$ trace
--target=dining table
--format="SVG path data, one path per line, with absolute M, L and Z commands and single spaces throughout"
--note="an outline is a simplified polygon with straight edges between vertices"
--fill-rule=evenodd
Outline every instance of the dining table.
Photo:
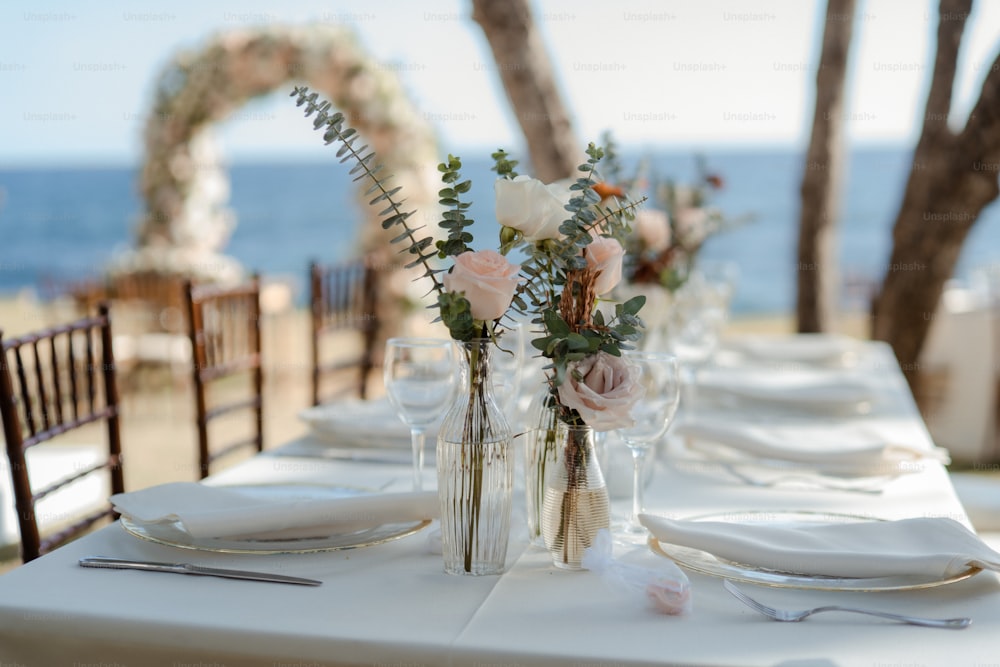
M 690 585 L 691 607 L 685 614 L 661 614 L 646 599 L 596 571 L 556 569 L 547 550 L 528 541 L 522 470 L 515 475 L 514 507 L 505 573 L 494 576 L 457 576 L 444 573 L 436 522 L 377 544 L 301 553 L 236 553 L 178 546 L 141 538 L 117 521 L 0 576 L 0 666 L 51 667 L 60 665 L 269 666 L 364 665 L 387 667 L 426 665 L 510 666 L 514 665 L 613 666 L 638 665 L 829 666 L 1000 665 L 1000 584 L 994 571 L 972 571 L 966 576 L 868 590 L 827 586 L 822 578 L 787 587 L 749 579 L 740 586 L 769 605 L 797 609 L 835 603 L 938 618 L 970 617 L 973 624 L 962 630 L 919 627 L 861 615 L 829 613 L 792 623 L 775 622 L 737 601 L 723 586 L 724 576 L 681 563 Z M 702 389 L 693 405 L 682 404 L 678 424 L 694 416 L 721 424 L 793 425 L 806 439 L 862 426 L 929 455 L 890 473 L 870 475 L 875 486 L 854 488 L 837 477 L 817 475 L 784 481 L 771 469 L 766 483 L 750 483 L 713 457 L 691 451 L 673 429 L 657 451 L 645 495 L 645 512 L 669 518 L 814 515 L 890 520 L 917 517 L 946 517 L 972 527 L 948 477 L 947 460 L 938 456 L 891 349 L 881 342 L 855 341 L 850 362 L 831 370 L 870 391 L 863 405 L 847 410 L 828 410 L 826 404 L 789 406 L 734 397 L 713 399 Z M 208 485 L 329 485 L 385 492 L 409 490 L 412 480 L 409 456 L 387 448 L 339 448 L 330 438 L 307 431 L 204 480 Z M 317 587 L 133 571 L 82 568 L 77 562 L 88 555 L 255 570 L 320 580 Z M 768 379 L 800 371 L 810 360 L 754 356 L 736 345 L 711 372 L 741 374 L 751 367 Z M 668 573 L 673 561 L 654 542 L 619 540 L 613 545 L 616 562 Z M 613 523 L 628 511 L 627 493 L 612 496 Z M 429 462 L 425 487 L 433 487 L 433 465 Z

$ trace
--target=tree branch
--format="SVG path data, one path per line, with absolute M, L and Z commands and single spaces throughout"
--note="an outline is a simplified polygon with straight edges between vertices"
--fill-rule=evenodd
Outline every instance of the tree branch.
M 533 20 L 528 0 L 473 0 L 473 18 L 481 27 L 491 47 L 500 77 L 527 144 L 536 177 L 545 182 L 550 182 L 571 176 L 583 156 L 573 131 L 572 125 L 558 89 L 549 58 Z

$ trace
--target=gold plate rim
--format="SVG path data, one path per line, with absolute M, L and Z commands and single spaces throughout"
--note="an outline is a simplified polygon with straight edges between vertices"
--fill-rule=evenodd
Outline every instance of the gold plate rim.
M 653 535 L 647 540 L 651 551 L 674 562 L 685 569 L 705 575 L 732 580 L 738 582 L 780 588 L 853 592 L 886 592 L 929 589 L 965 580 L 981 572 L 982 568 L 974 566 L 954 575 L 937 579 L 914 581 L 912 577 L 888 577 L 866 578 L 830 577 L 792 573 L 777 572 L 717 559 L 713 554 L 700 550 L 667 543 L 667 547 Z M 769 510 L 739 511 L 740 516 L 761 515 L 786 515 L 884 521 L 878 518 L 853 514 L 810 510 L 783 510 Z M 683 520 L 702 520 L 717 519 L 721 516 L 732 515 L 731 511 L 692 515 Z
M 434 521 L 430 519 L 383 524 L 358 532 L 358 541 L 333 544 L 328 543 L 297 547 L 291 546 L 269 548 L 265 546 L 235 546 L 233 542 L 247 542 L 254 545 L 253 540 L 218 540 L 224 544 L 210 544 L 215 538 L 209 538 L 205 541 L 187 536 L 191 541 L 169 537 L 169 531 L 174 531 L 183 536 L 183 530 L 175 527 L 179 522 L 145 525 L 134 522 L 125 516 L 120 516 L 118 523 L 128 534 L 141 540 L 165 546 L 200 552 L 257 555 L 305 554 L 348 550 L 373 546 L 396 540 L 420 532 Z M 295 487 L 312 486 L 331 490 L 338 489 L 366 492 L 375 492 L 371 489 L 346 485 L 325 485 L 316 483 L 294 482 L 281 483 L 249 482 L 244 484 L 222 485 L 228 487 L 242 488 L 257 487 Z M 167 531 L 166 535 L 157 533 L 157 528 Z M 290 539 L 282 542 L 289 543 L 296 540 Z M 332 539 L 337 535 L 332 535 L 324 539 Z M 364 535 L 374 535 L 365 540 Z

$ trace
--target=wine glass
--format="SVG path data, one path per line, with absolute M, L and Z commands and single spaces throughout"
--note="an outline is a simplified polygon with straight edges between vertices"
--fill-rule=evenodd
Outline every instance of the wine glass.
M 699 372 L 711 359 L 718 345 L 726 319 L 725 311 L 707 296 L 705 287 L 698 284 L 686 285 L 675 307 L 669 316 L 668 333 L 668 344 L 670 350 L 678 359 L 683 377 L 683 383 L 685 390 L 685 412 L 690 414 L 696 407 L 697 384 Z
M 641 369 L 638 381 L 645 390 L 645 394 L 632 410 L 633 426 L 618 429 L 618 433 L 630 450 L 633 458 L 633 483 L 632 508 L 624 528 L 627 537 L 644 538 L 646 532 L 639 522 L 639 515 L 643 510 L 643 470 L 648 451 L 666 432 L 676 412 L 680 399 L 681 380 L 679 363 L 677 357 L 667 353 L 630 350 L 623 352 L 623 356 Z
M 493 390 L 496 403 L 513 427 L 516 420 L 521 418 L 518 407 L 523 369 L 525 326 L 523 322 L 517 322 L 498 340 L 497 347 L 491 356 Z
M 452 400 L 456 379 L 456 357 L 453 342 L 446 339 L 408 337 L 404 338 L 391 338 L 387 341 L 383 373 L 385 388 L 390 402 L 401 420 L 410 428 L 413 459 L 413 489 L 421 491 L 425 436 L 426 429 L 447 410 Z

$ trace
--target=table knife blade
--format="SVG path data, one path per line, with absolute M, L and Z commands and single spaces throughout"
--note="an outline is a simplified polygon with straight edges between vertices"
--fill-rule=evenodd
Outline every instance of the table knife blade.
M 188 563 L 171 563 L 142 561 L 93 556 L 79 559 L 79 565 L 83 567 L 115 569 L 130 569 L 191 575 L 208 576 L 277 583 L 317 586 L 323 584 L 319 580 L 262 572 L 201 566 Z

